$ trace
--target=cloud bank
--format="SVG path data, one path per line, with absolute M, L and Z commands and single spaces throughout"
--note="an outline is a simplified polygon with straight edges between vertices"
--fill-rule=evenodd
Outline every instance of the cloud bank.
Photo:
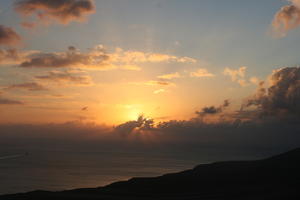
M 138 51 L 126 51 L 120 48 L 116 48 L 116 49 L 110 52 L 102 45 L 97 45 L 86 52 L 82 52 L 78 49 L 72 46 L 68 47 L 67 51 L 46 53 L 35 51 L 29 51 L 21 52 L 14 50 L 15 52 L 2 51 L 0 51 L 0 60 L 2 55 L 4 64 L 11 60 L 12 56 L 16 57 L 15 63 L 22 68 L 85 68 L 102 70 L 119 69 L 128 70 L 132 70 L 136 71 L 141 69 L 139 65 L 147 63 L 193 63 L 197 62 L 195 59 L 187 57 L 180 57 L 172 55 L 167 54 L 153 53 Z

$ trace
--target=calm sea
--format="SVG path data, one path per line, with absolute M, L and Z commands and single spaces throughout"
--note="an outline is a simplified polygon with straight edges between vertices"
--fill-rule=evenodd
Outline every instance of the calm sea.
M 47 190 L 54 191 L 78 188 L 94 187 L 103 186 L 116 181 L 122 180 L 126 180 L 132 177 L 157 176 L 167 173 L 176 172 L 192 168 L 198 164 L 219 160 L 238 159 L 254 159 L 253 154 L 247 156 L 243 153 L 239 154 L 235 153 L 229 153 L 228 156 L 220 155 L 220 151 L 203 150 L 195 151 L 195 149 L 189 152 L 177 151 L 172 150 L 168 151 L 161 151 L 156 149 L 143 151 L 127 151 L 123 149 L 122 151 L 93 151 L 80 148 L 77 150 L 45 150 L 45 148 L 29 150 L 3 148 L 2 145 L 0 153 L 0 194 L 16 193 L 37 190 Z
M 7 154 L 0 155 L 0 194 L 15 193 L 35 190 L 39 189 L 52 191 L 86 187 L 96 187 L 105 185 L 118 180 L 125 180 L 131 177 L 151 176 L 155 176 L 171 172 L 175 172 L 193 167 L 197 164 L 199 164 L 199 160 L 191 158 L 184 159 L 168 154 L 149 154 L 134 152 L 129 153 L 119 152 L 94 152 L 48 151 L 35 152 Z

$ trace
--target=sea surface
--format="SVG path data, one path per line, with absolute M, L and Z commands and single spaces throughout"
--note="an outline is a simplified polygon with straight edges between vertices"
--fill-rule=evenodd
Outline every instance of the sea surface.
M 40 151 L 38 152 L 28 152 L 0 155 L 0 194 L 16 193 L 37 190 L 49 190 L 53 191 L 77 188 L 102 186 L 120 180 L 126 180 L 132 177 L 151 176 L 155 176 L 171 172 L 175 172 L 193 167 L 200 162 L 196 159 L 184 159 L 162 154 L 158 155 L 145 154 L 136 152 L 135 153 L 113 152 L 87 152 L 65 151 Z
M 34 190 L 46 190 L 55 191 L 78 188 L 96 187 L 103 186 L 116 181 L 126 180 L 132 177 L 156 176 L 168 173 L 177 172 L 183 170 L 190 169 L 199 164 L 221 159 L 211 154 L 205 154 L 206 156 L 199 154 L 190 154 L 174 152 L 157 152 L 155 153 L 139 151 L 90 151 L 74 150 L 70 151 L 58 150 L 36 150 L 27 152 L 19 149 L 12 151 L 13 150 L 0 152 L 0 194 L 6 194 L 33 191 Z M 238 158 L 235 155 L 234 159 Z

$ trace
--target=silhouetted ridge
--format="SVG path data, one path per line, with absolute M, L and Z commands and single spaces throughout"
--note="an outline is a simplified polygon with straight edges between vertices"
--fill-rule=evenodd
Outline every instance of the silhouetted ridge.
M 166 174 L 158 177 L 146 178 L 133 178 L 127 181 L 117 182 L 104 187 L 96 188 L 79 189 L 60 192 L 49 192 L 41 191 L 21 194 L 2 196 L 0 199 L 96 199 L 190 199 L 248 199 L 300 199 L 300 195 L 298 191 L 300 187 L 300 148 L 282 154 L 265 159 L 252 161 L 238 161 L 218 162 L 210 164 L 205 164 L 197 166 L 193 169 L 184 171 L 177 173 Z

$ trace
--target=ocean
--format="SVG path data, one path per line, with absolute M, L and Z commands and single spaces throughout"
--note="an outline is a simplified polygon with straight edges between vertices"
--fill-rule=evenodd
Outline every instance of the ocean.
M 152 176 L 156 176 L 167 173 L 174 172 L 191 168 L 200 162 L 195 158 L 186 158 L 178 157 L 167 154 L 155 154 L 140 152 L 91 152 L 69 151 L 50 151 L 40 150 L 42 151 L 27 152 L 20 154 L 8 154 L 0 156 L 0 194 L 16 193 L 37 190 L 49 190 L 54 191 L 78 188 L 103 186 L 110 183 L 121 180 L 126 180 L 132 177 Z

